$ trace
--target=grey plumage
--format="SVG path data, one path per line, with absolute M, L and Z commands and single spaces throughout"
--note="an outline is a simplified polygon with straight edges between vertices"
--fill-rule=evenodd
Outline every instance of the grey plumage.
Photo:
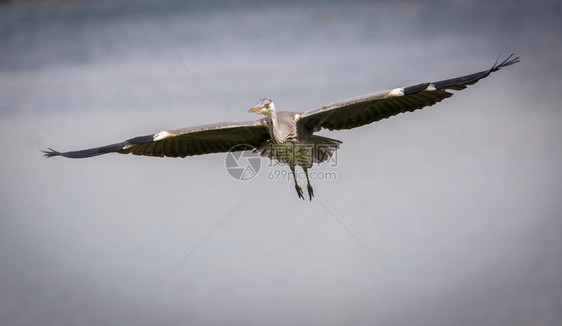
M 260 120 L 243 122 L 229 122 L 197 126 L 160 132 L 155 134 L 131 138 L 122 142 L 100 147 L 76 151 L 60 152 L 50 149 L 43 151 L 46 157 L 59 156 L 70 158 L 85 158 L 114 152 L 128 154 L 162 157 L 182 157 L 212 153 L 227 152 L 237 145 L 245 144 L 254 147 L 260 155 L 288 164 L 293 174 L 297 165 L 303 169 L 307 178 L 307 187 L 310 200 L 313 196 L 313 191 L 309 181 L 307 169 L 314 163 L 324 162 L 331 157 L 341 144 L 338 140 L 312 135 L 323 128 L 331 130 L 352 129 L 402 113 L 414 111 L 439 102 L 453 95 L 449 90 L 461 90 L 500 69 L 518 62 L 519 58 L 511 55 L 500 63 L 496 62 L 490 69 L 464 76 L 440 81 L 423 83 L 407 87 L 380 91 L 330 104 L 319 108 L 303 112 L 283 111 L 277 112 L 270 98 L 262 98 L 250 111 L 266 116 Z M 295 176 L 295 188 L 300 198 L 305 198 Z

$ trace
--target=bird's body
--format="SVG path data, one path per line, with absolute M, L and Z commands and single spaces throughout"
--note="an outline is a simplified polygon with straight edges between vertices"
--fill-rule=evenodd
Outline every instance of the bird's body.
M 302 112 L 276 111 L 273 102 L 268 98 L 263 98 L 249 111 L 266 116 L 256 121 L 220 123 L 159 132 L 154 134 L 132 138 L 120 143 L 78 151 L 60 152 L 51 149 L 43 151 L 47 157 L 60 156 L 71 158 L 85 158 L 115 152 L 124 154 L 131 153 L 137 155 L 165 157 L 182 157 L 212 153 L 227 152 L 235 148 L 239 150 L 241 145 L 250 145 L 262 156 L 288 164 L 294 176 L 295 188 L 299 197 L 305 199 L 295 175 L 295 166 L 301 166 L 306 174 L 309 199 L 313 198 L 313 190 L 308 177 L 308 169 L 315 163 L 320 163 L 329 159 L 342 143 L 337 140 L 315 135 L 313 134 L 323 128 L 331 130 L 351 129 L 402 113 L 417 110 L 434 104 L 453 95 L 446 90 L 461 90 L 503 67 L 519 62 L 519 58 L 509 58 L 485 71 L 456 78 L 381 91 L 331 104 L 312 110 Z
M 308 175 L 308 168 L 312 167 L 313 163 L 320 163 L 325 161 L 330 158 L 335 151 L 339 148 L 340 141 L 324 137 L 313 135 L 314 129 L 307 128 L 299 122 L 302 113 L 285 111 L 276 112 L 275 107 L 270 98 L 262 98 L 250 112 L 254 112 L 266 115 L 265 121 L 268 127 L 270 139 L 255 150 L 262 156 L 279 162 L 288 164 L 292 172 L 296 190 L 299 197 L 304 199 L 303 193 L 297 181 L 295 170 L 296 165 L 301 166 L 306 175 L 309 198 L 312 199 L 313 192 Z
M 296 112 L 281 111 L 278 113 L 272 110 L 271 115 L 268 115 L 266 121 L 269 127 L 270 135 L 272 141 L 278 144 L 281 144 L 289 140 L 293 140 L 298 137 L 296 120 L 297 114 Z M 269 98 L 265 98 L 260 100 L 260 102 L 266 102 Z M 278 127 L 283 125 L 283 128 Z

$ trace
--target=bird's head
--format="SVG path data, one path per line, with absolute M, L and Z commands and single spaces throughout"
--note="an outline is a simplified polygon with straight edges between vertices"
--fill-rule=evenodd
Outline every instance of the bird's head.
M 266 97 L 267 98 L 261 98 L 254 107 L 247 112 L 251 112 L 263 115 L 269 116 L 271 117 L 272 112 L 275 112 L 275 108 L 274 104 L 271 99 Z

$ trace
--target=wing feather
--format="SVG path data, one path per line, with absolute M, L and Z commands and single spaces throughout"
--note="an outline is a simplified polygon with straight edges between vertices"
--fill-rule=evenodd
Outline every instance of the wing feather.
M 256 147 L 260 145 L 269 139 L 269 135 L 267 125 L 263 119 L 261 120 L 242 123 L 225 123 L 185 128 L 167 131 L 167 135 L 158 140 L 136 145 L 119 151 L 121 153 L 131 153 L 135 155 L 167 157 L 183 157 L 213 153 L 226 152 L 236 145 L 248 145 Z
M 182 157 L 212 153 L 226 152 L 237 145 L 248 145 L 257 147 L 267 141 L 270 137 L 265 119 L 256 121 L 225 123 L 221 123 L 164 131 L 150 135 L 132 138 L 122 142 L 105 146 L 76 151 L 60 152 L 50 149 L 43 151 L 46 157 L 61 156 L 69 158 L 86 158 L 114 152 L 125 154 L 131 153 L 135 155 L 162 157 Z
M 387 118 L 401 113 L 414 111 L 432 105 L 454 95 L 446 90 L 461 90 L 487 76 L 491 73 L 520 61 L 518 57 L 513 58 L 513 54 L 500 63 L 496 62 L 490 69 L 483 71 L 455 78 L 429 83 L 423 83 L 407 87 L 381 91 L 351 99 L 333 103 L 323 107 L 303 112 L 300 115 L 298 123 L 306 129 L 312 131 L 316 131 L 325 128 L 330 130 L 349 129 L 357 127 Z

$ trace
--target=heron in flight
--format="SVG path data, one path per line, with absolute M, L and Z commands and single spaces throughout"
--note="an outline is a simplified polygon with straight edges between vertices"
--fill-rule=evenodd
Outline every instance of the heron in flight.
M 293 175 L 296 192 L 300 198 L 304 199 L 303 191 L 298 183 L 294 167 L 299 166 L 305 171 L 309 200 L 314 196 L 307 171 L 315 163 L 320 163 L 329 159 L 343 142 L 313 134 L 323 128 L 330 130 L 352 129 L 405 112 L 409 112 L 433 105 L 453 95 L 449 90 L 461 90 L 500 69 L 518 62 L 519 58 L 511 55 L 501 62 L 497 61 L 490 69 L 460 77 L 433 82 L 426 82 L 411 86 L 384 90 L 334 103 L 318 108 L 302 112 L 286 111 L 276 111 L 275 105 L 270 98 L 262 98 L 248 111 L 266 116 L 256 121 L 238 122 L 225 122 L 164 131 L 149 135 L 136 137 L 117 143 L 105 146 L 75 151 L 61 152 L 49 148 L 43 151 L 46 157 L 59 156 L 70 158 L 86 158 L 109 153 L 115 153 L 162 157 L 182 157 L 244 149 L 243 145 L 250 145 L 261 155 L 288 165 Z

